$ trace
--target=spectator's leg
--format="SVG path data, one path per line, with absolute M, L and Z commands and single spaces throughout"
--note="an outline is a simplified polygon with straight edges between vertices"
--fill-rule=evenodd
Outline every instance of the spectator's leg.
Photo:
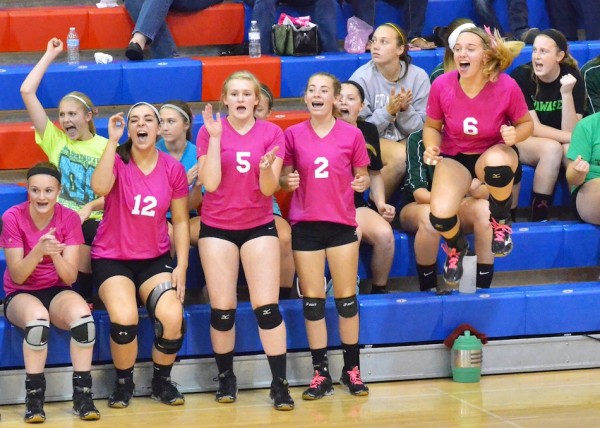
M 600 29 L 599 25 L 600 21 L 600 4 L 596 1 L 583 0 L 579 0 L 579 5 L 581 16 L 583 17 L 585 33 L 586 33 L 586 40 L 600 40 Z
M 271 31 L 272 25 L 276 23 L 276 10 L 277 0 L 255 0 L 252 15 L 252 20 L 256 20 L 260 31 L 261 41 L 261 51 L 266 54 L 268 53 L 272 54 L 273 50 L 271 44 Z
M 414 38 L 421 37 L 425 21 L 427 5 L 428 5 L 428 0 L 405 0 L 404 5 L 404 18 L 406 23 L 408 40 L 413 40 Z
M 528 14 L 528 8 L 526 0 L 509 0 L 508 5 L 508 13 L 509 23 L 510 29 L 513 35 L 517 40 L 521 40 L 522 34 L 529 29 Z
M 311 20 L 319 26 L 319 36 L 323 53 L 324 52 L 334 52 L 338 51 L 337 34 L 337 25 L 335 0 L 314 0 L 310 1 L 298 1 L 298 6 L 305 6 L 309 15 L 314 19 Z M 295 2 L 287 2 L 292 6 Z
M 374 27 L 375 13 L 375 0 L 348 0 L 352 7 L 352 11 L 353 15 L 364 21 L 370 25 Z
M 577 41 L 578 39 L 577 31 L 578 13 L 571 0 L 546 0 L 546 5 L 552 27 L 562 32 L 569 41 Z
M 473 0 L 477 15 L 481 18 L 481 25 L 485 25 L 491 28 L 495 28 L 499 30 L 501 34 L 504 34 L 504 31 L 498 19 L 493 6 L 493 0 Z

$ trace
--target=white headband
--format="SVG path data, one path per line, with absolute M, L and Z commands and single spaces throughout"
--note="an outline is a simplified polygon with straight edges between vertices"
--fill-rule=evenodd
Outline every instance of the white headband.
M 162 109 L 167 108 L 173 109 L 180 113 L 187 121 L 188 123 L 190 122 L 190 118 L 189 116 L 184 110 L 177 106 L 172 104 L 165 104 L 160 107 L 160 111 L 162 111 Z
M 135 103 L 129 110 L 127 114 L 127 121 L 129 121 L 130 116 L 133 109 L 138 106 L 143 105 L 145 105 L 151 108 L 155 114 L 157 118 L 158 121 L 160 121 L 160 116 L 158 110 L 152 105 L 146 102 L 137 102 L 139 103 Z
M 448 38 L 448 45 L 450 49 L 454 49 L 457 39 L 461 32 L 468 29 L 477 27 L 476 26 L 476 25 L 472 23 L 464 23 L 459 26 L 452 32 Z
M 79 101 L 85 106 L 87 110 L 91 112 L 92 110 L 91 108 L 86 101 L 82 98 L 76 95 L 72 94 L 68 94 L 64 97 L 70 97 L 75 99 Z

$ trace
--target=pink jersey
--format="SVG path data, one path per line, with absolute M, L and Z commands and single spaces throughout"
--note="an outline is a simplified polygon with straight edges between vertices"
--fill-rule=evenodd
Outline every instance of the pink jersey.
M 461 88 L 458 77 L 458 71 L 455 70 L 442 75 L 435 80 L 430 92 L 427 107 L 427 114 L 431 119 L 443 121 L 441 153 L 453 156 L 459 153 L 480 154 L 493 145 L 503 143 L 500 131 L 501 126 L 513 124 L 527 114 L 528 110 L 523 94 L 516 82 L 508 75 L 501 73 L 496 82 L 488 82 L 475 98 L 468 97 Z
M 25 258 L 39 241 L 40 237 L 48 233 L 50 229 L 55 228 L 55 236 L 58 241 L 67 245 L 80 245 L 84 243 L 80 217 L 76 212 L 57 203 L 54 209 L 54 214 L 49 224 L 42 231 L 35 225 L 29 211 L 29 202 L 24 202 L 8 209 L 2 217 L 3 221 L 3 226 L 0 238 L 0 247 L 9 248 L 23 248 Z M 44 289 L 56 286 L 67 286 L 58 274 L 50 256 L 44 256 L 41 261 L 23 284 L 17 284 L 12 281 L 8 268 L 4 271 L 4 289 L 7 296 L 18 290 L 32 291 Z
M 336 120 L 333 129 L 322 139 L 314 131 L 309 120 L 293 126 L 285 130 L 286 144 L 285 166 L 293 166 L 300 176 L 300 187 L 294 191 L 290 204 L 289 219 L 292 224 L 302 221 L 325 221 L 353 226 L 357 226 L 355 217 L 354 194 L 351 184 L 354 178 L 353 167 L 366 167 L 369 163 L 369 157 L 366 148 L 366 142 L 360 129 L 341 120 Z
M 132 157 L 126 165 L 119 155 L 115 155 L 114 169 L 115 181 L 112 189 L 105 197 L 105 212 L 92 245 L 92 259 L 144 260 L 158 257 L 168 252 L 170 245 L 167 229 L 166 215 L 172 200 L 187 197 L 188 189 L 186 173 L 181 163 L 166 153 L 158 151 L 158 159 L 153 171 L 146 176 L 138 167 Z
M 264 120 L 257 120 L 252 128 L 244 135 L 240 135 L 229 123 L 227 119 L 222 120 L 223 131 L 221 139 L 221 181 L 216 191 L 205 193 L 201 209 L 201 216 L 202 222 L 210 226 L 230 230 L 244 230 L 263 225 L 273 220 L 272 197 L 263 195 L 259 188 L 260 161 L 261 157 L 276 146 L 280 146 L 276 156 L 283 158 L 285 143 L 282 131 L 278 126 Z M 205 127 L 201 127 L 197 139 L 197 158 L 206 155 L 208 149 L 209 135 Z

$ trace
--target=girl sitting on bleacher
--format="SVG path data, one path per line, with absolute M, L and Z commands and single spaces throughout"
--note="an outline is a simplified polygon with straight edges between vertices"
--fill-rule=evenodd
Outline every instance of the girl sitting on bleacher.
M 48 351 L 49 324 L 63 330 L 70 330 L 71 336 L 70 350 L 73 367 L 73 412 L 84 420 L 95 420 L 101 417 L 93 402 L 91 390 L 92 384 L 91 367 L 95 337 L 95 326 L 89 307 L 80 295 L 70 289 L 76 278 L 80 244 L 84 243 L 79 218 L 76 212 L 57 203 L 61 188 L 61 174 L 52 163 L 39 163 L 27 171 L 28 201 L 15 206 L 6 211 L 3 216 L 4 225 L 0 239 L 0 247 L 4 248 L 7 266 L 4 276 L 4 289 L 7 295 L 4 305 L 4 313 L 8 321 L 24 332 L 23 352 L 26 376 L 25 382 L 26 398 L 25 423 L 39 423 L 45 421 L 44 402 L 46 385 L 44 370 Z
M 578 121 L 583 117 L 586 107 L 585 86 L 576 61 L 570 54 L 567 41 L 563 34 L 553 29 L 546 29 L 536 36 L 533 45 L 531 62 L 520 66 L 510 74 L 518 83 L 524 95 L 534 124 L 533 135 L 518 144 L 519 156 L 522 163 L 535 166 L 530 221 L 542 221 L 548 219 L 548 208 L 551 203 L 555 185 L 571 139 L 571 134 Z
M 461 31 L 452 45 L 456 69 L 438 77 L 433 84 L 427 107 L 427 117 L 423 131 L 423 141 L 426 149 L 423 158 L 426 164 L 437 165 L 433 179 L 430 203 L 431 210 L 430 219 L 433 226 L 446 241 L 448 249 L 444 270 L 444 278 L 447 283 L 458 283 L 462 275 L 462 260 L 468 249 L 468 243 L 462 230 L 458 216 L 460 205 L 471 186 L 474 177 L 486 184 L 489 194 L 490 221 L 494 230 L 492 250 L 497 256 L 507 256 L 512 249 L 510 206 L 513 183 L 518 166 L 518 156 L 512 146 L 530 136 L 533 126 L 523 95 L 515 81 L 502 72 L 511 64 L 513 57 L 498 33 L 493 35 L 479 28 L 469 28 Z
M 406 139 L 410 133 L 422 129 L 426 114 L 426 106 L 430 88 L 429 78 L 424 70 L 412 64 L 408 49 L 408 40 L 403 30 L 393 23 L 387 23 L 378 27 L 373 34 L 370 44 L 371 60 L 353 73 L 350 79 L 357 82 L 365 91 L 365 105 L 359 116 L 377 126 L 381 140 L 381 155 L 383 163 L 382 175 L 384 180 L 386 201 L 401 183 L 405 173 L 406 153 Z
M 91 180 L 92 188 L 106 199 L 105 212 L 92 247 L 92 261 L 94 281 L 110 318 L 110 346 L 116 373 L 115 389 L 108 399 L 109 408 L 123 408 L 128 406 L 134 393 L 133 369 L 138 353 L 137 337 L 139 317 L 137 298 L 146 306 L 149 318 L 153 324 L 155 336 L 152 357 L 154 364 L 151 392 L 152 398 L 168 405 L 183 405 L 185 400 L 171 379 L 172 366 L 182 345 L 185 328 L 183 310 L 189 249 L 188 183 L 183 166 L 171 156 L 159 151 L 155 147 L 160 128 L 159 112 L 149 103 L 141 102 L 131 107 L 125 120 L 121 112 L 109 118 L 109 141 Z M 166 215 L 170 208 L 177 262 L 175 267 L 169 252 L 170 247 Z M 126 125 L 130 137 L 123 145 L 118 146 Z
M 58 111 L 59 128 L 50 119 L 36 94 L 46 70 L 63 50 L 63 42 L 57 38 L 52 38 L 47 45 L 46 52 L 25 79 L 21 87 L 21 95 L 35 130 L 35 141 L 48 157 L 49 161 L 57 165 L 62 173 L 61 190 L 58 199 L 59 203 L 78 212 L 81 220 L 85 244 L 80 246 L 80 252 L 77 283 L 79 291 L 89 302 L 92 296 L 90 248 L 97 231 L 104 204 L 104 198 L 98 198 L 90 185 L 90 178 L 106 146 L 107 138 L 97 135 L 93 118 L 97 112 L 89 97 L 80 92 L 71 92 L 64 96 L 59 104 Z

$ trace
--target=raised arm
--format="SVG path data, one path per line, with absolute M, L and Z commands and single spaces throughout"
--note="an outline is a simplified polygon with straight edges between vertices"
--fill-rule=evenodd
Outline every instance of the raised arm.
M 209 141 L 206 155 L 202 156 L 198 159 L 198 166 L 200 183 L 204 185 L 206 191 L 213 192 L 217 189 L 221 181 L 221 144 L 222 126 L 219 112 L 213 118 L 212 106 L 208 103 L 202 113 L 204 121 L 204 126 L 208 132 L 209 136 Z
M 109 139 L 105 149 L 95 169 L 91 179 L 91 187 L 98 196 L 104 196 L 110 192 L 115 181 L 115 177 L 113 171 L 115 159 L 116 151 L 120 139 L 124 132 L 125 122 L 122 111 L 112 116 L 109 120 Z
M 23 82 L 20 89 L 21 95 L 31 120 L 36 131 L 39 135 L 44 135 L 48 119 L 48 117 L 43 107 L 36 94 L 37 90 L 46 71 L 50 65 L 63 50 L 63 42 L 57 38 L 52 38 L 47 45 L 46 52 L 34 67 Z

